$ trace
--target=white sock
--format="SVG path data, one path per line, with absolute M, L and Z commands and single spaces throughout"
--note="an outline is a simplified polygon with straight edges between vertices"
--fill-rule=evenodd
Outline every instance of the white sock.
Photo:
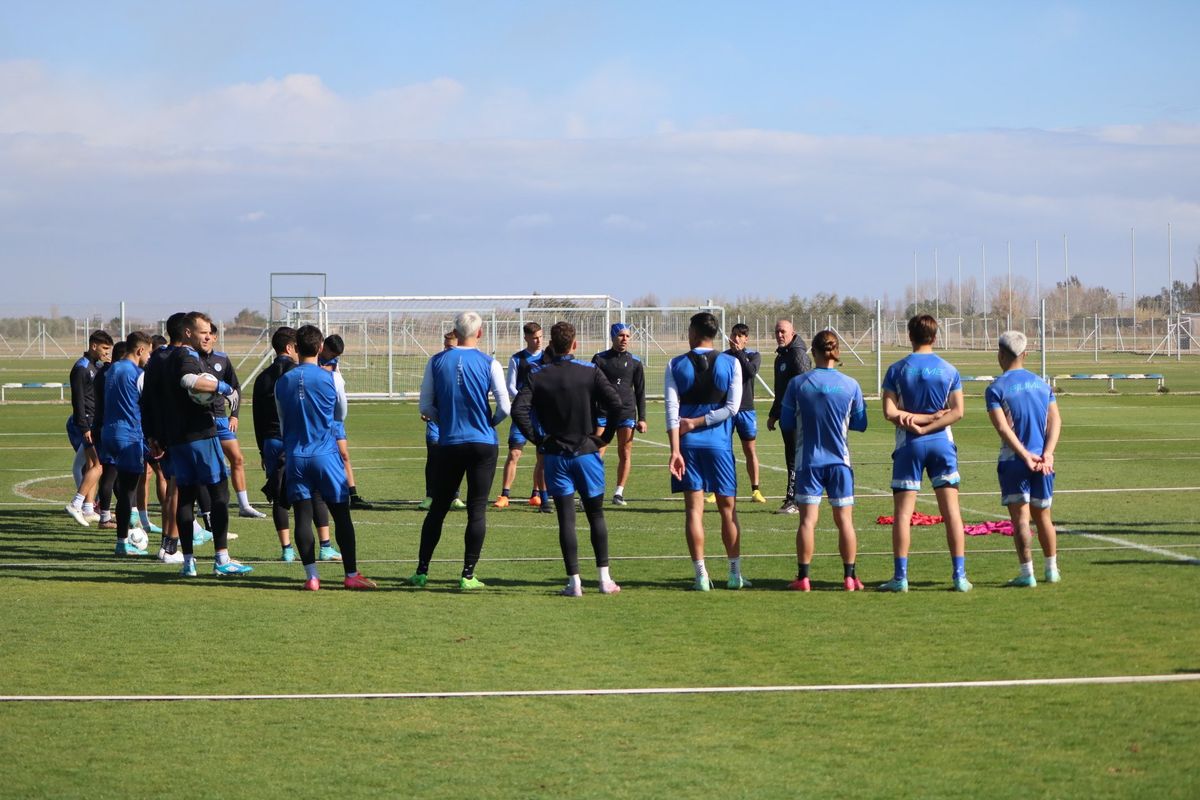
M 189 567 L 194 566 L 195 559 L 194 555 L 189 555 L 185 554 L 183 563 L 185 567 Z
M 1057 571 L 1057 556 L 1050 556 L 1045 558 L 1045 566 L 1047 571 Z
M 130 515 L 131 519 L 136 516 L 140 519 L 140 512 L 137 506 L 133 506 L 130 510 Z
M 599 577 L 600 584 L 611 583 L 612 581 L 610 574 L 610 568 L 607 566 L 598 567 Z
M 94 513 L 94 508 L 93 503 L 89 502 L 83 502 L 82 506 L 82 510 L 85 514 L 89 514 Z
M 250 502 L 248 498 L 248 494 L 246 490 L 237 491 L 237 498 L 240 509 L 247 510 L 251 508 Z
M 351 578 L 355 577 L 359 575 L 359 571 L 352 571 L 354 572 L 349 572 L 345 574 L 346 579 L 347 578 Z
M 148 512 L 146 509 L 137 510 L 138 517 L 142 523 L 144 528 L 149 531 L 151 524 Z
M 112 520 L 113 516 L 111 511 L 105 510 L 100 511 L 100 522 L 107 522 Z
M 615 495 L 619 495 L 623 496 L 624 492 L 624 486 L 618 485 L 615 490 Z
M 693 561 L 695 570 L 695 575 L 697 579 L 703 578 L 707 578 L 707 573 L 704 559 Z
M 318 573 L 317 565 L 314 563 L 304 565 L 305 570 L 307 579 L 315 579 L 319 578 Z
M 74 507 L 80 510 L 83 506 L 84 500 L 84 495 L 77 493 L 72 500 L 70 504 Z
M 198 521 L 194 519 L 193 522 L 193 535 L 201 532 L 205 529 L 200 525 Z
M 740 557 L 728 559 L 729 569 L 730 576 L 740 576 Z
M 220 565 L 226 564 L 231 560 L 227 549 L 225 550 L 220 550 L 216 551 L 215 558 L 216 563 Z
M 1032 577 L 1034 573 L 1033 570 L 1033 564 L 1032 560 L 1027 562 L 1022 562 L 1020 565 L 1020 577 Z
M 568 577 L 568 587 L 572 589 L 581 589 L 581 578 L 579 574 L 575 574 Z

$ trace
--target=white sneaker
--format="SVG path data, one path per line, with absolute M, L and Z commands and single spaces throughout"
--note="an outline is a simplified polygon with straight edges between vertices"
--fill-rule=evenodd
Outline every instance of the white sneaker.
M 262 519 L 266 517 L 266 514 L 257 510 L 252 507 L 248 507 L 239 509 L 239 517 L 257 519 Z
M 94 511 L 92 512 L 83 514 L 83 518 L 89 523 L 96 523 L 100 522 L 100 515 Z
M 227 540 L 232 541 L 237 539 L 240 537 L 236 533 L 229 531 L 227 534 Z
M 71 504 L 67 504 L 65 507 L 66 512 L 80 525 L 86 527 L 90 526 L 84 513 L 83 515 L 82 509 Z
M 166 564 L 179 564 L 183 563 L 184 557 L 182 552 L 178 550 L 174 553 L 168 553 L 165 549 L 160 547 L 157 558 L 160 562 Z

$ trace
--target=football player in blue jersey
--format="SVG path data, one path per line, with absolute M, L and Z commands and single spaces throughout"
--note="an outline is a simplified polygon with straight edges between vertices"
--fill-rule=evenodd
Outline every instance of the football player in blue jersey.
M 740 573 L 740 532 L 736 509 L 736 472 L 732 447 L 733 418 L 741 404 L 742 379 L 737 359 L 713 349 L 714 340 L 719 332 L 717 320 L 711 313 L 701 312 L 691 317 L 688 332 L 690 351 L 671 360 L 665 372 L 666 422 L 671 451 L 669 466 L 672 492 L 683 492 L 685 507 L 685 533 L 695 572 L 694 589 L 707 592 L 713 587 L 705 563 L 703 515 L 706 492 L 714 492 L 721 521 L 721 534 L 729 565 L 728 589 L 742 589 L 752 585 Z
M 464 564 L 459 583 L 460 590 L 474 590 L 486 586 L 473 574 L 486 536 L 486 509 L 498 457 L 498 439 L 495 429 L 510 413 L 509 396 L 502 369 L 496 360 L 476 347 L 482 332 L 482 318 L 474 310 L 459 313 L 455 321 L 456 345 L 433 356 L 427 364 L 421 386 L 420 413 L 425 419 L 438 423 L 439 433 L 432 503 L 422 526 L 417 572 L 407 579 L 412 586 L 423 587 L 427 584 L 429 566 L 442 533 L 443 521 L 465 475 L 467 484 L 467 523 L 464 535 Z M 488 397 L 495 403 L 494 411 Z
M 1004 373 L 985 390 L 985 401 L 988 415 L 1001 440 L 997 469 L 1002 502 L 1009 510 L 1020 568 L 1020 574 L 1006 585 L 1017 587 L 1036 587 L 1031 550 L 1031 518 L 1035 525 L 1045 560 L 1044 578 L 1049 584 L 1060 581 L 1056 552 L 1056 530 L 1050 515 L 1055 478 L 1054 455 L 1061 429 L 1061 419 L 1052 388 L 1036 374 L 1024 368 L 1027 337 L 1019 331 L 1007 331 L 1000 336 L 997 358 Z
M 349 505 L 349 489 L 334 433 L 334 422 L 345 418 L 346 395 L 339 391 L 332 372 L 319 366 L 318 359 L 324 339 L 318 327 L 307 325 L 296 330 L 296 349 L 300 363 L 277 378 L 274 391 L 283 444 L 287 494 L 295 515 L 294 539 L 306 572 L 305 590 L 315 591 L 320 589 L 315 542 L 312 531 L 314 498 L 319 495 L 327 504 L 334 523 L 334 534 L 341 551 L 345 589 L 374 590 L 377 585 L 357 570 L 356 536 Z
M 339 454 L 342 459 L 349 489 L 351 510 L 371 510 L 375 507 L 358 494 L 354 473 L 349 453 L 345 422 L 345 418 L 335 421 L 334 431 Z M 344 338 L 337 334 L 331 334 L 325 338 L 318 360 L 319 365 L 332 372 L 340 391 L 345 395 L 345 380 L 339 368 L 339 359 L 345 350 Z
M 96 330 L 89 336 L 87 352 L 72 365 L 69 377 L 71 393 L 72 413 L 66 423 L 68 438 L 74 453 L 73 472 L 78 491 L 65 509 L 80 525 L 87 526 L 93 521 L 100 521 L 93 504 L 102 469 L 96 449 L 92 430 L 95 412 L 94 380 L 101 364 L 110 360 L 113 341 L 110 335 L 102 330 Z
M 513 401 L 519 391 L 525 384 L 531 370 L 541 363 L 544 353 L 542 348 L 543 328 L 536 322 L 524 323 L 522 330 L 526 347 L 512 355 L 509 360 L 506 374 L 509 402 Z M 508 454 L 504 465 L 502 491 L 493 504 L 494 508 L 505 508 L 509 505 L 511 488 L 515 481 L 518 463 L 522 455 L 526 439 L 514 420 L 510 425 L 508 444 Z M 536 457 L 533 485 L 528 505 L 549 513 L 551 509 L 548 503 L 549 498 L 544 478 L 544 460 L 540 452 Z
M 115 461 L 106 454 L 103 443 L 106 380 L 108 372 L 114 363 L 124 358 L 126 351 L 125 341 L 116 341 L 113 346 L 110 360 L 100 364 L 93 381 L 95 409 L 92 431 L 94 446 L 101 465 L 101 475 L 98 485 L 98 491 L 95 507 L 99 514 L 98 528 L 102 530 L 116 530 L 118 526 L 112 512 L 112 503 L 117 477 L 117 469 Z
M 626 505 L 624 494 L 631 470 L 631 461 L 634 432 L 643 433 L 647 432 L 644 368 L 641 360 L 629 350 L 632 332 L 630 326 L 623 322 L 613 323 L 610 329 L 611 348 L 594 355 L 591 360 L 606 376 L 622 400 L 617 427 L 618 468 L 613 504 L 620 506 Z M 603 414 L 597 413 L 596 426 L 596 435 L 601 435 L 608 421 Z
M 966 575 L 964 534 L 958 496 L 960 480 L 956 448 L 950 426 L 962 419 L 965 409 L 961 381 L 958 370 L 932 351 L 938 332 L 938 323 L 931 315 L 923 314 L 910 318 L 907 328 L 913 352 L 887 369 L 882 386 L 882 403 L 885 419 L 896 428 L 891 487 L 894 501 L 893 541 L 894 577 L 879 587 L 882 591 L 903 592 L 908 590 L 907 574 L 911 519 L 924 472 L 929 476 L 946 529 L 946 536 L 952 562 L 952 583 L 955 591 L 966 592 L 973 588 Z
M 752 492 L 751 496 L 752 502 L 763 504 L 767 502 L 760 488 L 760 466 L 756 450 L 757 420 L 754 404 L 754 388 L 761 365 L 761 356 L 759 352 L 748 349 L 749 327 L 743 323 L 737 323 L 730 330 L 730 347 L 724 352 L 738 360 L 742 371 L 743 388 L 741 405 L 734 421 L 734 427 L 742 446 L 748 475 L 751 483 Z
M 847 438 L 848 430 L 865 431 L 868 423 L 863 395 L 859 383 L 835 369 L 840 363 L 840 346 L 835 332 L 826 330 L 816 334 L 811 345 L 814 368 L 791 380 L 782 400 L 779 422 L 782 430 L 794 432 L 797 445 L 796 476 L 794 501 L 801 509 L 797 537 L 798 576 L 788 587 L 793 590 L 807 592 L 811 590 L 810 569 L 822 493 L 828 496 L 839 535 L 839 550 L 843 560 L 843 586 L 846 591 L 859 591 L 864 588 L 856 573 L 857 538 L 853 523 L 854 483 Z
M 143 369 L 150 357 L 152 345 L 150 337 L 139 331 L 133 331 L 125 340 L 124 354 L 107 371 L 105 393 L 104 424 L 101 439 L 102 459 L 113 465 L 116 471 L 116 537 L 115 554 L 119 556 L 142 556 L 148 553 L 129 541 L 130 520 L 136 491 L 140 480 L 144 479 L 146 470 L 144 436 L 142 426 L 140 402 L 143 386 Z
M 425 485 L 425 499 L 416 507 L 422 511 L 428 511 L 432 505 L 433 487 L 437 472 L 436 467 L 437 450 L 440 433 L 438 424 L 430 419 L 422 417 L 425 427 L 425 438 L 427 458 L 424 471 Z M 453 330 L 444 334 L 443 343 L 443 350 L 450 350 L 457 342 L 457 335 Z M 452 510 L 465 510 L 466 506 L 456 493 L 451 505 Z

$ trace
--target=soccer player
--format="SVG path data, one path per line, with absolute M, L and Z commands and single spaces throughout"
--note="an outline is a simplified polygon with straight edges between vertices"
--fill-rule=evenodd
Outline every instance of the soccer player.
M 95 412 L 94 380 L 101 363 L 110 360 L 113 341 L 110 335 L 102 330 L 96 330 L 89 336 L 88 349 L 80 359 L 72 366 L 69 377 L 71 392 L 72 413 L 65 424 L 68 438 L 75 455 L 73 467 L 77 493 L 64 510 L 83 527 L 99 520 L 91 501 L 95 495 L 102 470 L 96 450 L 92 431 Z
M 168 445 L 167 420 L 173 413 L 175 398 L 171 383 L 169 362 L 175 351 L 182 347 L 187 313 L 175 312 L 166 319 L 167 342 L 153 351 L 145 368 L 141 404 L 143 430 L 152 459 L 157 462 L 165 483 L 160 500 L 163 518 L 162 534 L 158 556 L 160 562 L 170 564 L 183 564 L 183 555 L 179 543 L 179 534 L 177 526 L 178 490 L 167 449 Z
M 314 498 L 319 494 L 325 501 L 334 520 L 334 531 L 342 557 L 345 589 L 374 590 L 377 585 L 358 571 L 356 561 L 356 537 L 349 506 L 349 488 L 334 432 L 334 420 L 345 420 L 346 396 L 339 390 L 332 372 L 319 366 L 318 359 L 323 343 L 321 330 L 307 324 L 296 331 L 296 350 L 300 363 L 278 377 L 275 383 L 275 400 L 281 431 L 286 472 L 287 497 L 295 512 L 295 539 L 306 573 L 305 590 L 316 591 L 320 588 L 315 544 L 312 532 Z
M 868 423 L 863 395 L 859 383 L 836 370 L 840 362 L 840 347 L 836 333 L 826 330 L 813 337 L 811 352 L 815 368 L 793 379 L 787 387 L 781 405 L 780 427 L 795 434 L 798 450 L 794 501 L 801 507 L 797 538 L 798 576 L 788 587 L 793 590 L 807 592 L 811 590 L 810 569 L 822 493 L 828 496 L 839 535 L 839 548 L 843 561 L 845 591 L 860 591 L 864 588 L 856 573 L 857 538 L 853 524 L 854 486 L 847 437 L 847 430 L 865 431 Z
M 249 500 L 245 472 L 245 460 L 237 438 L 240 404 L 218 394 L 213 400 L 211 408 L 222 450 L 230 465 L 231 480 L 236 494 L 240 517 L 259 519 L 265 518 L 265 514 L 253 508 Z M 231 397 L 240 399 L 241 387 L 233 365 L 226 353 L 212 349 L 199 353 L 204 371 L 229 384 L 236 391 Z M 209 345 L 215 344 L 215 337 Z
M 192 578 L 197 574 L 193 549 L 193 538 L 185 533 L 192 530 L 194 521 L 193 506 L 201 487 L 206 487 L 211 499 L 211 533 L 215 550 L 213 573 L 218 576 L 242 575 L 251 572 L 253 568 L 231 559 L 228 550 L 228 476 L 210 405 L 201 403 L 205 394 L 217 393 L 230 398 L 237 391 L 226 382 L 204 373 L 200 353 L 210 350 L 213 337 L 212 319 L 206 314 L 194 310 L 184 318 L 183 345 L 171 352 L 166 364 L 167 379 L 172 405 L 164 410 L 166 442 L 177 487 L 176 529 L 184 533 L 181 539 L 184 557 L 181 575 Z
M 105 452 L 103 445 L 103 435 L 106 381 L 107 375 L 113 363 L 124 358 L 126 351 L 125 341 L 114 342 L 110 360 L 100 364 L 93 381 L 95 411 L 92 430 L 93 443 L 101 465 L 101 475 L 98 485 L 98 494 L 95 507 L 99 514 L 98 528 L 102 530 L 116 530 L 118 526 L 111 510 L 113 496 L 117 478 L 117 469 L 115 460 Z
M 617 322 L 610 327 L 611 348 L 594 355 L 591 360 L 605 375 L 622 400 L 617 426 L 618 467 L 616 487 L 612 501 L 614 505 L 622 506 L 626 504 L 624 492 L 631 470 L 631 457 L 634 432 L 643 433 L 647 431 L 644 370 L 641 359 L 628 350 L 632 331 L 627 323 Z M 609 421 L 603 415 L 597 414 L 595 435 L 600 436 Z
M 440 435 L 439 427 L 437 423 L 427 418 L 421 417 L 425 424 L 425 438 L 427 457 L 424 473 L 425 481 L 425 499 L 416 507 L 422 511 L 428 511 L 432 504 L 433 486 L 436 475 L 436 462 L 438 442 Z M 444 333 L 443 350 L 448 350 L 454 347 L 458 339 L 454 331 Z M 457 510 L 466 509 L 466 505 L 456 494 L 450 508 Z
M 756 450 L 757 425 L 756 412 L 754 406 L 754 388 L 757 376 L 761 367 L 761 353 L 747 349 L 749 330 L 747 324 L 739 323 L 732 326 L 730 339 L 731 347 L 724 352 L 738 360 L 741 368 L 743 384 L 741 405 L 734 419 L 734 427 L 741 443 L 745 459 L 747 472 L 752 486 L 752 502 L 764 504 L 767 502 L 761 491 L 759 482 L 760 468 Z
M 768 418 L 768 430 L 774 431 L 780 418 L 782 398 L 792 379 L 813 368 L 801 338 L 796 333 L 790 320 L 781 318 L 777 321 L 774 332 L 778 346 L 774 362 L 774 397 Z M 781 431 L 784 444 L 784 452 L 787 471 L 787 480 L 784 502 L 776 513 L 783 514 L 799 514 L 799 508 L 794 501 L 795 487 L 795 464 L 796 444 L 794 432 Z
M 460 590 L 474 590 L 486 586 L 473 574 L 486 536 L 486 508 L 498 458 L 498 439 L 495 429 L 510 413 L 510 401 L 502 369 L 496 360 L 476 347 L 481 336 L 482 320 L 478 313 L 465 310 L 455 319 L 456 345 L 433 356 L 427 364 L 421 386 L 420 411 L 422 416 L 438 424 L 439 434 L 432 505 L 423 522 L 417 570 L 407 581 L 419 588 L 426 585 L 430 562 L 441 536 L 443 523 L 454 496 L 465 475 L 467 483 L 467 523 L 464 536 L 464 564 L 459 583 Z M 489 394 L 494 399 L 495 411 L 489 403 Z
M 510 356 L 507 371 L 507 382 L 509 404 L 525 384 L 531 370 L 541 363 L 544 354 L 542 348 L 543 330 L 537 322 L 527 322 L 522 328 L 526 347 Z M 516 477 L 517 465 L 522 455 L 526 439 L 516 424 L 512 421 L 508 440 L 508 453 L 504 467 L 502 491 L 493 504 L 494 508 L 505 508 L 509 505 L 511 489 Z M 551 510 L 548 504 L 549 497 L 544 478 L 544 461 L 539 453 L 536 458 L 533 487 L 528 504 L 549 514 Z
M 965 409 L 961 382 L 958 370 L 932 351 L 938 331 L 937 322 L 930 314 L 911 317 L 908 323 L 908 335 L 913 348 L 913 353 L 890 366 L 883 380 L 882 402 L 885 419 L 896 427 L 891 487 L 894 501 L 893 541 L 894 577 L 879 587 L 881 591 L 904 592 L 908 590 L 907 571 L 911 518 L 924 471 L 929 476 L 945 526 L 952 563 L 952 583 L 955 591 L 970 592 L 972 585 L 966 575 L 964 533 L 958 498 L 959 474 L 957 466 L 957 452 L 950 426 L 962 419 Z
M 732 448 L 733 418 L 741 404 L 742 380 L 738 360 L 713 349 L 714 340 L 720 329 L 712 313 L 702 312 L 691 316 L 688 332 L 690 351 L 671 360 L 665 372 L 666 422 L 671 451 L 669 464 L 672 493 L 683 492 L 685 505 L 685 533 L 695 572 L 694 589 L 707 592 L 713 587 L 705 566 L 703 514 L 705 492 L 714 492 L 721 521 L 721 534 L 729 564 L 728 589 L 738 589 L 751 587 L 740 571 L 740 536 L 736 507 L 736 471 Z
M 349 488 L 350 506 L 352 510 L 373 510 L 373 505 L 358 495 L 354 474 L 349 454 L 344 416 L 342 420 L 335 420 L 334 429 L 338 450 L 343 463 Z M 339 334 L 331 334 L 324 340 L 321 353 L 318 358 L 318 364 L 333 373 L 340 392 L 345 395 L 345 380 L 338 367 L 339 359 L 345 349 L 344 339 Z
M 559 594 L 570 597 L 581 597 L 583 592 L 580 576 L 574 495 L 579 492 L 588 521 L 601 594 L 615 594 L 621 589 L 610 577 L 607 528 L 603 510 L 605 474 L 600 448 L 612 440 L 621 416 L 624 400 L 599 368 L 573 360 L 577 344 L 575 328 L 570 322 L 557 322 L 550 330 L 553 357 L 547 357 L 531 372 L 525 385 L 518 393 L 512 409 L 513 420 L 528 441 L 532 441 L 544 455 L 546 480 L 557 511 L 560 545 L 569 582 Z M 592 432 L 591 417 L 594 408 L 602 409 L 608 423 L 599 437 Z
M 1056 553 L 1056 531 L 1050 516 L 1054 483 L 1054 454 L 1061 428 L 1061 420 L 1052 388 L 1036 374 L 1024 368 L 1027 339 L 1020 331 L 1007 331 L 999 337 L 998 363 L 1005 372 L 986 389 L 985 399 L 988 415 L 1001 440 L 997 471 L 1003 504 L 1008 507 L 1014 531 L 1014 541 L 1020 566 L 1020 574 L 1006 585 L 1016 587 L 1033 587 L 1037 585 L 1033 569 L 1030 526 L 1032 517 L 1045 560 L 1044 578 L 1049 584 L 1060 581 Z
M 146 470 L 144 438 L 142 426 L 140 403 L 143 380 L 143 369 L 150 356 L 152 345 L 150 337 L 139 331 L 134 331 L 125 339 L 122 357 L 115 362 L 107 372 L 104 400 L 104 424 L 101 439 L 102 459 L 112 464 L 117 473 L 116 486 L 116 535 L 115 554 L 119 556 L 145 556 L 147 552 L 135 546 L 128 540 L 134 497 L 139 481 L 144 478 Z

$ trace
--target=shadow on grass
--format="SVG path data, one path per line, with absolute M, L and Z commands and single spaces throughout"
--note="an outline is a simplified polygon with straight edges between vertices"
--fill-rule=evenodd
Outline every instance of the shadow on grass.
M 1094 564 L 1098 566 L 1145 566 L 1149 565 L 1162 566 L 1173 566 L 1190 567 L 1194 568 L 1200 565 L 1200 559 L 1194 558 L 1189 560 L 1171 559 L 1128 559 L 1095 561 Z

